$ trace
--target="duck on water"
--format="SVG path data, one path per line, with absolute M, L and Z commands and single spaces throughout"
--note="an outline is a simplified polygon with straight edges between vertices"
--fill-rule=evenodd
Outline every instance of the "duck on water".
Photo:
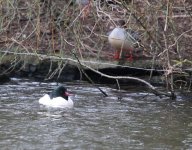
M 74 104 L 68 93 L 66 88 L 62 86 L 60 86 L 55 89 L 49 94 L 45 94 L 44 96 L 39 99 L 39 103 L 46 106 L 50 107 L 65 108 L 72 108 Z

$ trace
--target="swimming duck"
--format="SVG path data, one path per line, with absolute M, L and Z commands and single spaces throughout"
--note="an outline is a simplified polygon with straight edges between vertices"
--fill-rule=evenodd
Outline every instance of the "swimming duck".
M 118 60 L 122 59 L 128 55 L 129 56 L 128 60 L 131 61 L 133 60 L 132 55 L 132 51 L 134 48 L 134 46 L 136 42 L 135 38 L 131 35 L 132 34 L 128 32 L 123 28 L 117 27 L 113 29 L 110 33 L 108 37 L 108 40 L 112 47 L 116 49 L 117 50 L 115 54 L 114 58 Z
M 50 94 L 46 94 L 42 97 L 39 99 L 39 103 L 43 105 L 45 105 L 51 107 L 66 108 L 72 108 L 74 104 L 72 100 L 69 96 L 69 93 L 68 93 L 66 88 L 62 86 L 60 86 L 58 87 L 51 92 Z

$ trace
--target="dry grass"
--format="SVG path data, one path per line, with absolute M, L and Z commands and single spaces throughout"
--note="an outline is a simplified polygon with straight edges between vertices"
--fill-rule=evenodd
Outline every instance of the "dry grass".
M 139 33 L 142 45 L 144 45 L 144 54 L 140 55 L 137 59 L 145 59 L 145 55 L 152 61 L 151 68 L 157 60 L 166 71 L 167 69 L 165 76 L 169 84 L 173 85 L 171 75 L 175 72 L 182 72 L 182 67 L 191 67 L 192 55 L 191 49 L 192 43 L 192 4 L 191 0 L 132 0 L 128 1 L 122 0 L 110 0 L 114 3 L 108 3 L 109 0 L 99 0 L 95 1 L 91 0 L 91 5 L 84 7 L 76 5 L 72 5 L 72 0 L 34 0 L 16 0 L 1 0 L 0 3 L 0 45 L 1 51 L 13 51 L 17 53 L 21 52 L 28 53 L 46 54 L 47 55 L 63 57 L 71 56 L 72 49 L 80 59 L 96 60 L 102 62 L 103 60 L 108 61 L 113 60 L 114 51 L 108 43 L 106 34 L 113 28 L 119 25 L 122 20 L 124 20 L 125 24 L 124 28 L 131 29 Z

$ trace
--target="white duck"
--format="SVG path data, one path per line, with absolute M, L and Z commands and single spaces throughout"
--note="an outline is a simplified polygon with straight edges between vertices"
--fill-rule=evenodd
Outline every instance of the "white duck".
M 113 29 L 110 33 L 108 37 L 108 40 L 112 47 L 116 49 L 117 50 L 115 54 L 114 58 L 118 60 L 121 59 L 123 58 L 121 57 L 126 57 L 127 54 L 129 57 L 129 61 L 132 61 L 133 57 L 132 59 L 132 52 L 134 48 L 135 43 L 137 42 L 132 35 L 123 28 L 117 27 Z
M 50 94 L 46 94 L 42 97 L 39 99 L 39 103 L 43 105 L 51 107 L 64 108 L 72 108 L 74 104 L 72 100 L 69 96 L 69 93 L 68 93 L 66 88 L 62 86 L 60 86 L 58 87 L 51 92 Z

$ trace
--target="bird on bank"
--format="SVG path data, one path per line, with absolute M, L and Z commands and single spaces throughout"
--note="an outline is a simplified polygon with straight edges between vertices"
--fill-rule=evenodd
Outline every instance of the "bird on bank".
M 60 86 L 56 88 L 49 94 L 45 94 L 44 96 L 39 99 L 39 103 L 46 106 L 50 107 L 65 108 L 72 108 L 74 104 L 72 100 L 69 96 L 70 94 L 68 93 L 66 88 L 62 86 Z
M 114 59 L 118 60 L 122 60 L 125 61 L 126 57 L 131 63 L 133 60 L 133 50 L 135 46 L 138 42 L 135 36 L 135 35 L 130 32 L 127 32 L 124 28 L 118 27 L 116 27 L 109 33 L 108 40 L 111 46 L 116 50 L 115 54 Z

